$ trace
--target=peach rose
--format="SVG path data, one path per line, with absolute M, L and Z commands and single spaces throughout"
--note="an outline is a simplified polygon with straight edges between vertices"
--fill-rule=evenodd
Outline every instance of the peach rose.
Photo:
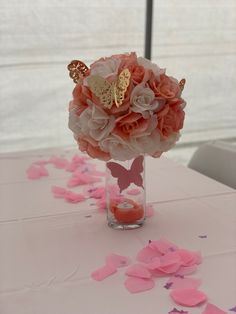
M 87 100 L 89 99 L 92 100 L 92 94 L 88 87 L 81 85 L 77 84 L 74 89 L 73 92 L 73 106 L 72 104 L 69 106 L 73 107 L 77 107 L 77 115 L 80 115 L 88 106 Z
M 156 127 L 157 123 L 156 115 L 150 116 L 149 119 L 144 119 L 142 115 L 139 113 L 131 112 L 129 113 L 116 119 L 116 126 L 113 131 L 113 132 L 119 136 L 124 139 L 126 139 L 130 138 L 134 136 L 138 136 L 146 134 L 150 134 L 152 130 Z
M 154 77 L 152 77 L 149 82 L 149 84 L 155 94 L 156 97 L 162 97 L 165 99 L 170 99 L 178 97 L 180 95 L 181 91 L 177 80 L 171 77 L 169 77 L 164 74 L 160 76 L 160 80 L 159 80 Z
M 80 136 L 77 140 L 77 141 L 79 148 L 82 152 L 86 152 L 91 158 L 96 158 L 101 160 L 106 161 L 110 160 L 111 158 L 110 154 L 101 150 L 97 142 L 94 140 L 86 136 Z
M 181 106 L 182 105 L 177 102 L 174 104 L 169 104 L 167 103 L 162 110 L 158 112 L 157 119 L 158 119 L 158 123 L 157 127 L 163 137 L 165 138 L 171 135 L 172 133 L 177 132 L 181 129 L 182 129 L 184 120 L 185 114 Z

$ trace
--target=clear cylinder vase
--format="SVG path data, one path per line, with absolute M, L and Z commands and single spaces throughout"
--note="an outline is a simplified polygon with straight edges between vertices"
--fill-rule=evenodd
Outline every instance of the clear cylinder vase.
M 142 226 L 145 220 L 146 201 L 145 178 L 145 157 L 142 155 L 134 159 L 125 161 L 110 161 L 106 163 L 106 194 L 107 216 L 108 225 L 115 229 L 134 229 Z

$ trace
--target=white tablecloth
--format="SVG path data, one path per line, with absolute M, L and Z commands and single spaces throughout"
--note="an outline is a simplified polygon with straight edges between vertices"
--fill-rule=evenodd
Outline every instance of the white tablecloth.
M 71 204 L 53 197 L 50 190 L 52 185 L 65 186 L 70 174 L 48 165 L 49 176 L 36 181 L 27 180 L 25 171 L 31 163 L 54 154 L 70 157 L 77 152 L 57 149 L 0 155 L 0 194 L 1 198 L 0 217 L 0 314 L 100 314 L 166 314 L 174 307 L 183 308 L 175 305 L 169 296 L 169 291 L 162 287 L 168 279 L 158 279 L 154 289 L 138 294 L 130 294 L 124 287 L 125 269 L 120 269 L 118 273 L 100 282 L 91 280 L 90 273 L 104 264 L 105 255 L 113 253 L 130 256 L 134 263 L 136 254 L 150 239 L 155 240 L 164 237 L 187 249 L 202 251 L 203 261 L 194 277 L 201 278 L 202 282 L 200 289 L 208 295 L 209 301 L 226 311 L 236 305 L 236 191 L 189 169 L 164 158 L 158 160 L 146 158 L 147 200 L 155 207 L 155 215 L 147 220 L 142 228 L 131 231 L 116 231 L 107 227 L 105 214 L 98 213 L 93 201 L 77 204 Z M 202 314 L 203 307 L 189 309 L 190 314 Z M 105 165 L 97 162 L 99 169 Z M 201 239 L 199 235 L 208 235 Z

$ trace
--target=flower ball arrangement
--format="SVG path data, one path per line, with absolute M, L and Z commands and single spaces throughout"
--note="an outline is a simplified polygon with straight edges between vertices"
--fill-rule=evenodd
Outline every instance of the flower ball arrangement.
M 113 159 L 121 161 L 129 160 L 145 154 L 154 157 L 160 157 L 162 153 L 172 148 L 179 139 L 185 116 L 184 109 L 186 103 L 181 96 L 185 82 L 184 78 L 180 81 L 166 74 L 166 71 L 150 61 L 142 57 L 137 57 L 136 53 L 120 54 L 97 60 L 88 68 L 82 61 L 74 60 L 68 66 L 69 73 L 76 85 L 73 91 L 73 99 L 69 105 L 69 127 L 72 131 L 81 151 L 86 153 L 91 157 L 106 161 Z

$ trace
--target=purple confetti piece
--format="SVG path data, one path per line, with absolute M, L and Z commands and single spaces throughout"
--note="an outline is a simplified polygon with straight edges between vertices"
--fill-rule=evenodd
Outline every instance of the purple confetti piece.
M 153 241 L 151 240 L 149 240 L 148 243 L 149 244 Z
M 236 306 L 230 309 L 229 310 L 229 311 L 236 312 Z
M 188 314 L 188 312 L 187 311 L 179 310 L 175 308 L 173 308 L 173 310 L 167 313 L 170 314 L 178 314 L 176 313 L 181 314 Z
M 199 235 L 198 237 L 202 239 L 208 238 L 207 237 L 207 235 Z
M 173 284 L 173 282 L 168 282 L 170 283 L 166 283 L 164 286 L 164 288 L 169 289 Z

